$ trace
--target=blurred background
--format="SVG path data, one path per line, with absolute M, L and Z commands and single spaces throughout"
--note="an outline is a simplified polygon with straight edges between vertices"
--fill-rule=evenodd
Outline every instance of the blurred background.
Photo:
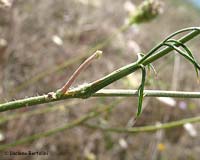
M 121 28 L 127 23 L 128 19 L 136 10 L 137 6 L 141 4 L 142 0 L 58 0 L 54 1 L 44 0 L 14 0 L 6 7 L 0 7 L 0 102 L 5 102 L 17 99 L 44 94 L 56 90 L 61 87 L 80 64 L 85 59 L 96 49 L 101 49 L 104 53 L 101 59 L 93 63 L 82 73 L 73 86 L 91 82 L 125 65 L 136 61 L 138 52 L 145 53 L 170 34 L 180 29 L 200 25 L 200 12 L 198 0 L 180 0 L 156 1 L 155 6 L 158 15 L 152 19 L 142 22 L 138 22 L 128 27 L 124 32 Z M 107 160 L 111 159 L 120 160 L 144 160 L 148 159 L 155 160 L 198 160 L 200 153 L 200 124 L 193 124 L 188 127 L 181 127 L 148 133 L 140 133 L 134 134 L 105 132 L 90 128 L 86 124 L 81 125 L 64 131 L 59 131 L 52 135 L 44 138 L 42 137 L 5 150 L 10 151 L 48 151 L 48 156 L 6 156 L 1 150 L 0 159 L 7 160 L 13 159 L 18 160 L 34 159 L 41 160 L 45 159 L 52 160 L 56 158 L 74 160 Z M 104 106 L 115 106 L 112 110 L 92 119 L 86 122 L 89 123 L 115 127 L 126 127 L 137 111 L 137 98 L 93 98 L 81 100 L 75 99 L 40 105 L 1 113 L 0 124 L 0 145 L 4 145 L 35 134 L 61 127 L 97 108 Z M 173 53 L 166 56 L 155 62 L 154 65 L 158 73 L 149 72 L 147 77 L 145 89 L 153 89 L 185 91 L 199 91 L 199 86 L 193 66 L 181 57 Z M 143 113 L 134 125 L 141 126 L 168 122 L 196 116 L 200 113 L 200 103 L 199 99 L 149 98 L 144 98 Z M 106 88 L 137 89 L 140 84 L 141 76 L 140 71 L 118 81 Z M 199 60 L 200 38 L 196 38 L 187 44 Z

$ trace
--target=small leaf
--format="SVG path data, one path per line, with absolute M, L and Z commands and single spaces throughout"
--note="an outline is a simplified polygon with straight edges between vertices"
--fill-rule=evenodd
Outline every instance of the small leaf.
M 138 105 L 137 116 L 139 116 L 141 114 L 142 110 L 142 105 L 144 94 L 143 95 L 145 82 L 146 74 L 146 70 L 144 66 L 142 65 L 140 65 L 142 72 L 142 79 L 141 84 L 138 89 Z
M 191 58 L 191 60 L 192 58 L 197 65 L 198 65 L 197 61 L 196 60 L 189 48 L 185 45 L 179 41 L 172 39 L 170 39 L 166 42 L 172 42 L 182 47 L 188 54 Z M 194 65 L 197 77 L 198 78 L 199 77 L 198 68 Z
M 172 48 L 184 57 L 193 64 L 196 71 L 197 77 L 198 75 L 198 70 L 200 70 L 200 65 L 191 57 L 177 47 L 171 44 L 167 43 L 164 43 L 162 44 Z
M 149 65 L 148 63 L 148 68 L 149 70 L 152 69 L 155 75 L 156 76 L 157 76 L 157 72 L 154 66 L 150 63 Z

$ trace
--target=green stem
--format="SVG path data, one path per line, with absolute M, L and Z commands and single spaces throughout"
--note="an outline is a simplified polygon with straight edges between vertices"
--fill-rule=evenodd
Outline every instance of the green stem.
M 8 144 L 4 144 L 0 145 L 0 150 L 4 150 L 9 148 L 14 147 L 18 145 L 24 144 L 38 139 L 46 137 L 53 135 L 56 135 L 54 134 L 62 132 L 64 131 L 78 126 L 90 119 L 94 118 L 98 116 L 103 113 L 108 111 L 114 107 L 122 101 L 122 99 L 114 101 L 111 105 L 107 105 L 103 107 L 99 107 L 97 110 L 89 112 L 89 113 L 75 120 L 70 123 L 67 124 L 62 127 L 61 127 L 44 132 L 30 136 L 23 138 L 14 142 Z
M 131 134 L 141 132 L 151 132 L 161 129 L 170 129 L 172 128 L 181 126 L 187 123 L 195 123 L 200 122 L 200 116 L 196 116 L 198 117 L 189 118 L 177 121 L 169 122 L 170 123 L 165 123 L 157 125 L 152 125 L 139 127 L 127 128 L 114 128 L 99 126 L 100 125 L 85 124 L 87 127 L 95 129 L 99 129 L 104 131 L 120 133 L 129 133 Z
M 74 92 L 72 91 L 60 97 L 53 99 L 49 98 L 45 98 L 49 96 L 47 95 L 46 95 L 34 97 L 29 98 L 5 103 L 4 104 L 0 104 L 0 112 L 16 109 L 23 107 L 30 106 L 38 104 L 42 104 L 51 102 L 56 101 L 58 101 L 71 98 L 84 98 L 85 95 L 79 91 L 80 92 Z M 172 91 L 154 90 L 144 90 L 144 93 L 145 97 L 165 97 L 184 98 L 200 98 L 200 92 L 192 92 L 176 91 Z M 91 95 L 91 97 L 137 97 L 138 95 L 138 90 L 132 90 L 114 89 L 103 89 Z
M 44 108 L 32 110 L 27 112 L 19 113 L 18 112 L 16 113 L 11 114 L 4 116 L 0 117 L 0 125 L 9 121 L 24 117 L 29 117 L 34 115 L 45 114 L 50 112 L 63 111 L 63 109 L 65 110 L 66 108 L 70 106 L 79 104 L 81 102 L 75 101 L 71 101 L 73 102 L 69 102 L 66 104 L 57 105 L 53 106 L 49 106 Z
M 195 92 L 177 91 L 173 91 L 155 90 L 144 90 L 144 93 L 145 97 L 166 97 L 183 98 L 200 98 L 200 92 Z M 137 97 L 138 95 L 138 90 L 132 90 L 114 89 L 103 89 L 99 91 L 92 95 L 94 97 Z

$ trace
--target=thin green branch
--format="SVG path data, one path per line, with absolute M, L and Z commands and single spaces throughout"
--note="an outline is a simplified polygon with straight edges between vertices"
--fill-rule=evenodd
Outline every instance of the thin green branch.
M 145 97 L 165 97 L 182 98 L 200 98 L 200 92 L 193 92 L 177 91 L 173 91 L 155 90 L 144 90 L 143 94 L 144 94 Z M 115 89 L 103 89 L 99 91 L 92 95 L 92 97 L 137 97 L 138 95 L 138 90 L 133 90 Z
M 75 93 L 71 91 L 72 92 L 66 92 L 68 93 L 56 99 L 50 98 L 48 98 L 48 95 L 38 96 L 20 100 L 17 100 L 12 102 L 8 102 L 0 105 L 0 112 L 6 111 L 8 110 L 17 109 L 23 107 L 46 103 L 63 100 L 73 98 L 82 98 L 85 96 L 81 94 L 80 95 L 76 94 Z M 200 92 L 192 92 L 176 91 L 172 91 L 154 90 L 144 90 L 144 93 L 145 97 L 165 97 L 184 98 L 200 98 Z M 138 90 L 132 90 L 114 89 L 103 89 L 91 95 L 91 97 L 138 97 Z
M 69 102 L 66 104 L 56 105 L 54 106 L 50 106 L 38 109 L 32 110 L 27 112 L 19 113 L 18 112 L 16 113 L 10 114 L 5 116 L 1 116 L 0 119 L 0 124 L 2 124 L 12 120 L 18 119 L 24 117 L 28 117 L 37 115 L 44 114 L 51 112 L 59 111 L 63 111 L 63 109 L 65 110 L 66 108 L 70 106 L 79 104 L 81 102 L 75 101 L 71 101 L 73 102 Z
M 165 42 L 169 40 L 177 35 L 181 33 L 192 31 L 197 30 L 195 31 L 199 31 L 200 28 L 198 27 L 190 27 L 188 28 L 182 29 L 175 32 L 167 37 L 164 41 Z
M 62 132 L 69 129 L 76 127 L 82 124 L 84 124 L 84 126 L 94 129 L 99 129 L 103 131 L 119 133 L 127 133 L 131 134 L 143 132 L 153 132 L 162 129 L 171 129 L 173 128 L 182 126 L 187 123 L 196 123 L 200 122 L 200 116 L 195 117 L 166 123 L 161 124 L 157 125 L 153 125 L 137 127 L 129 128 L 117 128 L 105 127 L 97 125 L 86 123 L 86 121 L 97 116 L 102 113 L 107 111 L 110 110 L 110 107 L 106 107 L 108 108 L 102 108 L 101 111 L 97 112 L 91 112 L 88 114 L 62 127 L 52 130 L 48 131 L 38 134 L 24 138 L 23 138 L 12 143 L 0 145 L 0 150 L 3 150 L 23 144 L 28 143 L 35 140 L 53 135 L 57 133 Z
M 121 102 L 122 99 L 114 101 L 111 105 L 107 105 L 103 107 L 100 107 L 96 110 L 92 111 L 85 115 L 67 124 L 62 127 L 61 127 L 47 131 L 37 134 L 30 136 L 17 140 L 14 142 L 8 144 L 4 144 L 0 145 L 0 150 L 3 150 L 23 144 L 28 143 L 35 140 L 46 137 L 53 135 L 78 126 L 90 119 L 94 118 L 105 112 L 110 111 L 110 109 L 111 109 Z
M 198 117 L 189 118 L 176 121 L 165 123 L 157 125 L 152 125 L 139 127 L 127 128 L 115 128 L 105 127 L 97 125 L 89 124 L 88 123 L 84 125 L 86 126 L 93 129 L 99 129 L 104 131 L 120 133 L 130 133 L 130 134 L 142 132 L 151 132 L 156 131 L 162 129 L 170 129 L 175 127 L 179 127 L 187 123 L 195 123 L 200 122 L 200 116 L 196 116 Z

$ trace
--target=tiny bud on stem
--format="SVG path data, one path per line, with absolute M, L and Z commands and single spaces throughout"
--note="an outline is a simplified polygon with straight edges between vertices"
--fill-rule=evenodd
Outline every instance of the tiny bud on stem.
M 101 50 L 97 50 L 94 54 L 96 59 L 101 58 L 101 57 L 103 53 Z

